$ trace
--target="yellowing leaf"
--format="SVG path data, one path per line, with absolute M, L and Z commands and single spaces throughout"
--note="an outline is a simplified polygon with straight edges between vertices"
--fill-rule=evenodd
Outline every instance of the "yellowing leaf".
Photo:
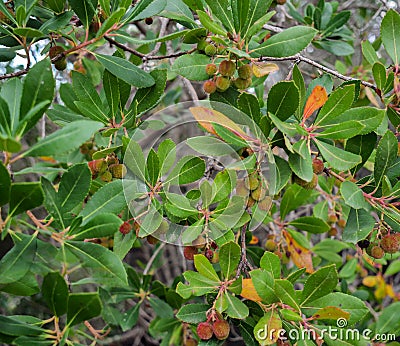
M 306 104 L 303 113 L 303 121 L 304 121 L 311 116 L 313 112 L 322 107 L 326 102 L 328 98 L 327 92 L 326 92 L 325 88 L 319 85 L 317 85 L 312 91 L 306 102 Z
M 236 135 L 246 140 L 251 138 L 246 135 L 244 131 L 233 121 L 223 114 L 215 110 L 202 107 L 191 107 L 190 110 L 193 116 L 198 122 L 207 132 L 217 135 L 216 131 L 213 127 L 213 123 L 219 124 L 229 130 Z
M 261 346 L 272 345 L 276 343 L 280 336 L 281 336 L 279 332 L 282 328 L 282 321 L 279 316 L 276 310 L 272 309 L 272 310 L 267 311 L 263 317 L 261 317 L 257 324 L 254 328 L 254 334 L 256 339 L 260 344 Z
M 375 276 L 368 276 L 364 278 L 362 282 L 364 286 L 371 287 L 373 287 L 377 285 L 378 283 L 377 277 Z
M 261 298 L 258 294 L 255 288 L 251 278 L 246 278 L 242 280 L 242 291 L 240 295 L 244 298 L 250 300 L 257 302 L 263 301 L 262 300 Z
M 273 63 L 261 62 L 254 62 L 252 65 L 252 69 L 254 76 L 259 77 L 257 78 L 262 77 L 268 75 L 268 74 L 279 70 L 279 66 Z
M 306 273 L 313 273 L 314 271 L 312 261 L 312 255 L 311 251 L 303 247 L 294 240 L 294 239 L 288 232 L 284 231 L 284 235 L 288 248 L 289 253 L 290 251 L 290 257 L 294 263 L 298 268 L 306 268 Z
M 249 245 L 255 245 L 259 243 L 259 240 L 257 236 L 253 235 L 252 234 L 252 239 L 250 240 Z
M 324 320 L 331 319 L 336 320 L 340 318 L 344 318 L 344 319 L 348 320 L 350 316 L 350 313 L 343 310 L 337 307 L 333 306 L 328 306 L 321 309 L 311 317 L 315 318 L 313 319 L 319 319 Z

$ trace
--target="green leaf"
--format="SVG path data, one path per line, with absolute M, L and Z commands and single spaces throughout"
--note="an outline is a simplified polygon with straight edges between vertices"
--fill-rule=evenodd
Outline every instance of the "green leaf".
M 5 136 L 0 135 L 0 150 L 12 153 L 16 153 L 20 151 L 21 149 L 21 145 L 19 142 L 12 138 L 8 137 L 3 137 Z
M 110 108 L 111 115 L 113 115 L 117 114 L 118 110 L 120 107 L 120 90 L 118 86 L 118 78 L 116 77 L 111 73 L 107 70 L 104 70 L 103 77 L 103 84 L 105 95 L 107 99 L 108 104 Z
M 13 248 L 4 255 L 0 261 L 0 269 L 1 275 L 0 280 L 0 284 L 7 284 L 12 283 L 17 281 L 23 277 L 27 274 L 35 258 L 36 251 L 37 247 L 36 236 L 29 236 L 21 233 L 17 235 L 22 239 L 15 242 Z
M 280 215 L 282 220 L 290 211 L 295 210 L 298 206 L 303 204 L 310 198 L 312 191 L 303 188 L 296 184 L 291 184 L 286 190 L 282 198 L 280 208 Z
M 294 114 L 299 106 L 299 91 L 296 85 L 293 81 L 283 81 L 276 84 L 271 88 L 268 94 L 267 104 L 268 112 L 272 113 L 281 120 L 284 121 Z
M 330 21 L 327 24 L 323 32 L 322 33 L 323 36 L 330 36 L 336 30 L 340 28 L 347 23 L 351 15 L 351 11 L 342 11 L 337 14 L 331 17 Z
M 28 271 L 22 278 L 17 281 L 4 285 L 0 285 L 0 291 L 8 293 L 13 295 L 24 296 L 31 296 L 40 292 L 40 291 L 35 274 L 34 275 L 32 271 Z
M 99 214 L 108 213 L 113 213 L 117 214 L 126 206 L 126 202 L 124 192 L 123 185 L 121 180 L 115 180 L 110 183 L 104 186 L 96 192 L 88 202 L 85 207 L 79 215 L 83 217 L 83 226 L 94 217 Z
M 344 113 L 338 116 L 330 121 L 325 121 L 323 127 L 329 129 L 329 125 L 336 125 L 337 128 L 343 124 L 347 128 L 346 123 L 353 122 L 355 121 L 362 125 L 361 129 L 357 134 L 364 135 L 376 130 L 383 120 L 385 115 L 385 110 L 378 109 L 373 107 L 359 107 L 357 108 L 353 108 L 344 112 Z
M 300 309 L 298 304 L 296 300 L 296 293 L 293 285 L 290 281 L 278 279 L 279 280 L 275 280 L 275 293 L 282 303 L 286 304 L 292 307 L 298 311 L 300 312 Z
M 374 149 L 377 141 L 377 135 L 373 132 L 366 135 L 359 135 L 355 137 L 348 139 L 345 146 L 346 151 L 362 156 L 362 162 L 358 165 L 351 169 L 353 173 L 357 172 L 364 164 L 367 161 Z
M 321 268 L 309 276 L 304 285 L 301 301 L 301 306 L 308 306 L 311 302 L 328 294 L 332 292 L 336 287 L 338 283 L 338 274 L 335 265 L 330 265 Z
M 324 233 L 328 231 L 329 231 L 330 227 L 324 220 L 314 217 L 310 216 L 305 216 L 303 217 L 299 217 L 289 223 L 289 225 L 293 226 L 299 229 L 313 234 L 317 234 Z
M 63 212 L 68 212 L 75 208 L 79 204 L 83 201 L 89 192 L 91 181 L 91 173 L 89 169 L 87 164 L 83 163 L 81 164 L 77 164 L 73 166 L 62 176 L 57 195 L 58 202 Z
M 372 70 L 375 82 L 378 89 L 382 90 L 385 88 L 386 82 L 386 70 L 383 64 L 379 62 L 375 62 L 373 65 Z
M 94 280 L 102 285 L 110 286 L 127 285 L 127 275 L 122 262 L 115 254 L 106 248 L 100 245 L 88 242 L 74 241 L 68 241 L 64 243 L 67 249 L 70 251 L 81 260 L 82 267 L 89 269 Z
M 262 298 L 263 302 L 270 304 L 279 300 L 275 294 L 274 285 L 274 279 L 270 273 L 262 269 L 251 270 L 250 275 L 252 281 L 258 295 Z
M 191 183 L 203 177 L 205 170 L 205 164 L 204 160 L 196 156 L 185 156 L 179 161 L 175 167 L 171 172 L 164 183 L 171 183 L 177 185 L 179 185 Z
M 228 293 L 225 295 L 228 305 L 228 306 L 225 312 L 230 317 L 236 319 L 242 319 L 246 318 L 249 314 L 249 310 L 247 306 L 240 300 L 236 297 Z
M 346 204 L 355 209 L 368 208 L 369 205 L 364 198 L 362 190 L 354 183 L 349 181 L 345 181 L 341 184 L 340 188 L 340 192 Z
M 53 101 L 55 86 L 55 81 L 53 76 L 49 59 L 45 59 L 35 64 L 30 70 L 24 80 L 21 101 L 21 105 L 19 115 L 19 123 L 26 123 L 23 131 L 21 134 L 25 133 L 34 126 L 43 114 L 50 104 L 47 104 L 43 109 L 28 120 L 26 118 L 31 109 L 36 105 L 44 101 Z
M 341 139 L 347 139 L 355 136 L 359 134 L 364 132 L 365 126 L 360 122 L 353 120 L 341 122 L 335 125 L 329 126 L 325 126 L 323 131 L 317 134 L 317 138 L 327 138 L 336 140 Z
M 0 191 L 2 192 L 0 196 L 0 207 L 8 203 L 10 198 L 11 182 L 11 181 L 10 175 L 7 169 L 3 164 L 4 163 L 0 163 Z
M 220 280 L 215 270 L 210 262 L 205 256 L 201 254 L 198 254 L 194 256 L 194 264 L 196 269 L 199 273 L 205 277 L 218 283 Z
M 213 193 L 212 202 L 215 203 L 221 201 L 229 196 L 233 189 L 236 185 L 236 174 L 230 170 L 225 170 L 218 172 L 214 179 L 212 187 L 213 189 Z
M 395 135 L 389 129 L 379 142 L 376 151 L 374 166 L 374 173 L 375 185 L 378 186 L 380 185 L 384 175 L 385 175 L 389 167 L 393 164 L 397 157 L 398 145 L 398 141 Z
M 188 145 L 199 153 L 204 155 L 217 156 L 222 156 L 226 155 L 233 154 L 233 149 L 230 145 L 215 137 L 207 136 L 199 136 L 195 137 L 187 138 L 186 142 Z
M 150 305 L 156 314 L 161 318 L 173 318 L 174 314 L 173 310 L 170 305 L 164 301 L 156 297 L 149 297 L 148 300 L 150 304 Z
M 53 313 L 57 316 L 61 316 L 67 312 L 67 308 L 69 293 L 67 284 L 64 279 L 59 272 L 51 272 L 44 277 L 41 290 L 43 298 L 47 305 Z
M 362 161 L 361 156 L 343 150 L 335 147 L 332 145 L 318 140 L 314 140 L 320 152 L 324 158 L 332 168 L 337 169 L 343 171 L 347 170 L 353 167 Z
M 208 293 L 215 291 L 219 287 L 219 283 L 217 283 L 213 280 L 207 278 L 196 272 L 191 271 L 187 271 L 183 274 L 185 278 L 189 283 L 189 285 L 184 285 L 183 283 L 179 282 L 176 289 L 176 292 L 185 299 L 186 299 L 192 296 L 201 296 Z
M 293 146 L 293 149 L 298 153 L 289 153 L 289 165 L 292 170 L 297 176 L 303 180 L 307 181 L 311 181 L 313 177 L 313 170 L 311 154 L 309 149 L 308 142 L 304 139 L 297 141 Z
M 135 140 L 130 140 L 127 148 L 125 152 L 124 163 L 131 172 L 138 178 L 143 182 L 145 182 L 145 167 L 146 167 L 144 155 L 141 147 Z
M 390 9 L 386 14 L 381 23 L 381 27 L 380 29 L 382 42 L 387 52 L 392 59 L 396 66 L 400 64 L 400 39 L 398 33 L 400 30 L 400 15 L 394 9 Z
M 138 21 L 158 14 L 164 9 L 167 3 L 167 0 L 142 0 L 134 6 L 132 13 L 126 18 L 125 17 L 125 22 L 130 22 L 134 20 Z
M 90 138 L 94 133 L 100 129 L 103 125 L 102 123 L 96 122 L 89 120 L 80 120 L 67 124 L 66 126 L 59 130 L 42 139 L 25 152 L 24 151 L 23 156 L 49 156 L 58 155 L 69 152 L 78 147 L 86 140 Z
M 86 239 L 108 237 L 114 235 L 118 231 L 120 226 L 124 222 L 117 215 L 109 213 L 99 214 L 95 216 L 83 227 L 76 231 L 72 233 L 74 240 L 82 240 Z
M 237 268 L 239 264 L 240 258 L 240 253 L 241 253 L 239 245 L 233 242 L 225 243 L 220 249 L 219 254 L 219 260 L 221 268 L 222 273 L 225 279 L 232 278 L 236 274 Z
M 363 55 L 366 60 L 370 65 L 374 65 L 379 59 L 375 50 L 371 43 L 367 40 L 366 40 L 361 43 L 361 44 Z
M 400 330 L 400 317 L 398 313 L 400 306 L 400 302 L 395 302 L 385 308 L 380 315 L 376 324 L 375 330 L 379 333 L 383 334 L 384 333 L 393 333 L 398 334 Z
M 206 65 L 210 63 L 210 59 L 208 56 L 201 54 L 189 54 L 191 55 L 186 54 L 177 58 L 174 62 L 172 66 L 172 71 L 190 80 L 200 81 L 209 79 L 209 77 L 205 71 Z
M 358 298 L 354 296 L 345 294 L 340 292 L 334 292 L 336 293 L 331 293 L 313 301 L 310 305 L 314 309 L 303 309 L 307 316 L 311 316 L 320 309 L 324 308 L 328 306 L 332 306 L 340 308 L 345 311 L 350 313 L 350 317 L 348 321 L 349 326 L 353 325 L 365 317 L 370 312 L 363 302 Z
M 172 193 L 166 193 L 166 197 L 168 201 L 169 202 L 165 204 L 165 206 L 169 212 L 170 212 L 176 216 L 183 218 L 187 218 L 188 216 L 195 215 L 199 212 L 198 211 L 197 209 L 191 206 L 190 201 L 189 199 L 184 196 L 178 194 Z
M 124 313 L 123 318 L 120 322 L 121 327 L 124 332 L 130 329 L 136 324 L 139 317 L 139 311 L 142 304 L 138 303 L 134 305 L 134 306 Z
M 227 31 L 231 32 L 231 33 L 235 32 L 233 14 L 230 0 L 221 0 L 217 1 L 209 0 L 205 0 L 206 3 L 210 8 L 212 12 L 213 16 L 214 16 L 223 24 Z
M 197 324 L 206 320 L 206 313 L 209 309 L 211 307 L 207 304 L 191 303 L 193 304 L 189 304 L 182 306 L 176 315 L 176 318 L 186 323 Z
M 375 225 L 375 220 L 371 214 L 367 211 L 363 209 L 351 209 L 344 229 L 342 237 L 343 241 L 344 241 L 356 244 L 360 240 L 365 239 L 372 230 Z
M 98 0 L 69 0 L 69 3 L 72 9 L 77 15 L 81 21 L 85 28 L 89 28 L 89 25 L 95 13 L 97 6 Z
M 251 55 L 255 57 L 261 56 L 278 57 L 286 57 L 294 55 L 301 51 L 309 45 L 318 31 L 310 27 L 302 26 L 297 26 L 285 30 L 273 36 L 253 50 Z
M 12 216 L 20 214 L 28 210 L 32 209 L 41 205 L 43 201 L 43 192 L 40 183 L 13 183 L 11 186 L 10 193 L 9 212 L 9 216 Z
M 244 92 L 244 93 L 240 94 L 237 104 L 239 109 L 250 117 L 254 122 L 258 124 L 261 118 L 260 107 L 258 100 L 254 95 L 250 94 Z
M 160 172 L 160 164 L 158 156 L 154 149 L 150 149 L 146 162 L 146 169 L 145 171 L 146 175 L 146 179 L 150 184 L 151 186 L 155 186 L 158 180 Z
M 163 69 L 157 69 L 149 73 L 154 78 L 155 82 L 154 86 L 138 89 L 131 103 L 137 105 L 137 114 L 140 115 L 150 110 L 156 106 L 160 101 L 163 96 L 166 85 L 167 75 L 167 70 Z
M 139 88 L 149 87 L 155 84 L 154 78 L 148 73 L 147 73 L 129 61 L 125 59 L 115 56 L 97 54 L 95 55 L 98 60 L 107 70 L 120 79 L 124 81 L 129 84 Z
M 330 94 L 328 99 L 321 109 L 316 118 L 315 123 L 317 125 L 323 126 L 323 125 L 332 123 L 335 118 L 350 108 L 353 103 L 354 99 L 355 91 L 355 84 L 351 85 L 348 85 L 338 88 Z
M 267 18 L 271 19 L 273 12 L 266 13 L 271 5 L 272 1 L 268 0 L 251 0 L 249 5 L 249 9 L 247 13 L 241 9 L 238 9 L 238 12 L 244 16 L 244 23 L 242 27 L 239 31 L 240 32 L 240 36 L 244 38 L 250 37 L 258 32 L 254 32 L 254 27 L 259 28 L 257 31 L 261 29 L 263 25 L 267 22 Z M 244 1 L 237 0 L 238 6 L 242 4 Z M 261 26 L 259 25 L 260 21 L 263 23 Z
M 16 317 L 9 317 L 0 315 L 0 324 L 2 327 L 1 333 L 3 334 L 16 336 L 20 336 L 24 335 L 29 336 L 35 336 L 40 335 L 44 333 L 43 329 L 33 325 L 19 321 Z
M 14 28 L 13 31 L 15 35 L 27 38 L 39 38 L 45 36 L 43 32 L 37 29 L 32 28 L 28 27 L 20 27 L 18 28 Z
M 84 321 L 89 320 L 100 315 L 102 310 L 102 305 L 98 293 L 70 293 L 68 302 L 67 323 L 68 327 L 69 326 L 75 325 Z
M 199 10 L 195 11 L 197 12 L 199 19 L 201 23 L 207 30 L 212 32 L 212 33 L 221 35 L 226 36 L 227 32 L 223 28 L 210 18 L 208 14 L 203 11 Z
M 254 328 L 254 336 L 261 346 L 270 345 L 274 345 L 277 340 L 279 335 L 278 335 L 277 331 L 282 330 L 282 321 L 278 313 L 274 308 L 265 312 L 264 316 L 260 318 L 260 319 Z
M 281 263 L 279 257 L 273 253 L 266 251 L 260 260 L 260 267 L 268 272 L 272 275 L 273 275 L 274 279 L 279 279 L 281 276 Z
M 290 167 L 286 161 L 278 156 L 274 156 L 274 163 L 270 162 L 271 180 L 269 188 L 270 195 L 275 195 L 279 193 L 286 185 L 291 177 L 291 172 Z

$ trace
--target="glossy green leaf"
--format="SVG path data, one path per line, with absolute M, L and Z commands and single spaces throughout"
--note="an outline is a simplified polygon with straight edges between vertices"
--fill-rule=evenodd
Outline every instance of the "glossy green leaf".
M 340 139 L 347 139 L 355 136 L 363 132 L 364 132 L 365 126 L 360 122 L 353 120 L 341 122 L 335 125 L 329 126 L 325 126 L 323 131 L 317 134 L 318 138 L 325 138 L 337 140 Z
M 338 283 L 338 274 L 335 265 L 330 265 L 321 268 L 309 276 L 304 285 L 301 301 L 301 306 L 309 306 L 312 301 L 325 296 L 333 291 Z
M 42 139 L 25 152 L 22 154 L 25 156 L 48 156 L 57 155 L 69 152 L 78 147 L 86 140 L 90 138 L 94 133 L 100 129 L 103 125 L 102 123 L 96 122 L 89 120 L 79 120 L 71 123 L 59 130 Z
M 41 205 L 43 201 L 43 192 L 40 183 L 30 183 L 12 183 L 10 191 L 9 214 L 10 216 L 17 215 L 29 210 L 33 209 Z
M 230 243 L 225 244 L 220 248 L 219 255 L 219 259 L 221 270 L 223 275 L 225 279 L 231 278 L 236 274 L 237 268 L 239 264 L 241 251 L 239 245 L 233 242 L 228 242 Z
M 117 215 L 109 213 L 103 214 L 98 214 L 91 219 L 85 226 L 81 228 L 77 231 L 72 233 L 74 237 L 72 238 L 75 240 L 82 240 L 86 239 L 107 237 L 112 236 L 116 233 L 123 222 Z
M 328 163 L 332 168 L 337 169 L 343 171 L 350 169 L 362 161 L 361 155 L 356 155 L 336 147 L 330 144 L 318 140 L 314 140 L 321 154 Z
M 389 129 L 379 142 L 376 151 L 374 166 L 374 177 L 376 186 L 380 185 L 382 180 L 388 169 L 394 162 L 397 157 L 398 145 L 398 141 L 395 135 Z
M 210 8 L 212 12 L 213 16 L 215 16 L 224 26 L 227 30 L 228 31 L 232 33 L 235 31 L 234 24 L 233 14 L 230 0 L 221 0 L 217 1 L 209 0 L 205 0 L 206 3 Z
M 96 57 L 98 60 L 107 70 L 120 79 L 133 86 L 140 88 L 149 87 L 155 84 L 154 78 L 148 73 L 147 73 L 129 61 L 125 59 L 116 56 L 112 56 L 100 54 L 96 54 Z
M 386 51 L 392 59 L 395 64 L 398 65 L 400 64 L 400 39 L 397 33 L 400 31 L 400 15 L 394 9 L 390 9 L 386 14 L 382 21 L 380 30 L 381 32 L 381 39 Z
M 365 239 L 372 230 L 375 225 L 375 220 L 371 213 L 363 209 L 351 209 L 347 221 L 346 225 L 344 229 L 342 237 L 343 241 L 352 243 L 356 243 L 360 240 Z
M 209 309 L 210 308 L 208 304 L 203 304 L 195 303 L 193 304 L 189 304 L 182 306 L 176 315 L 177 318 L 183 322 L 190 323 L 197 323 L 204 322 L 206 319 L 206 313 Z
M 377 139 L 377 135 L 373 132 L 366 135 L 359 135 L 354 137 L 347 140 L 345 147 L 346 151 L 362 156 L 362 162 L 353 168 L 352 167 L 352 172 L 357 172 L 369 158 L 375 147 Z
M 340 188 L 340 192 L 346 204 L 355 209 L 368 208 L 369 204 L 366 201 L 363 195 L 363 191 L 354 183 L 349 181 L 345 181 L 341 184 Z
M 279 301 L 275 293 L 274 286 L 275 288 L 274 279 L 270 273 L 262 269 L 258 269 L 250 271 L 250 276 L 257 293 L 261 298 L 263 302 L 270 304 Z
M 195 12 L 197 12 L 200 21 L 203 26 L 209 31 L 215 34 L 226 36 L 226 32 L 223 28 L 210 18 L 208 14 L 203 11 L 199 10 Z
M 15 336 L 20 336 L 24 335 L 29 336 L 37 336 L 45 332 L 40 327 L 19 321 L 16 317 L 12 317 L 4 316 L 0 315 L 0 324 L 2 327 L 1 333 L 3 334 Z
M 270 345 L 274 345 L 278 337 L 277 332 L 272 332 L 282 330 L 282 321 L 278 313 L 275 309 L 271 309 L 266 312 L 260 319 L 254 328 L 253 332 L 256 339 L 259 343 L 259 345 L 263 346 Z
M 366 40 L 361 43 L 361 44 L 363 55 L 367 62 L 371 65 L 372 65 L 378 61 L 379 59 L 375 50 L 371 43 L 367 40 Z
M 172 71 L 190 80 L 200 81 L 208 79 L 209 77 L 205 71 L 206 65 L 210 63 L 210 59 L 208 56 L 200 54 L 191 54 L 189 55 L 187 54 L 177 58 L 174 62 L 172 66 Z
M 307 181 L 311 181 L 313 177 L 313 171 L 312 160 L 310 151 L 307 140 L 302 139 L 297 142 L 293 145 L 293 150 L 297 153 L 289 153 L 289 158 L 288 162 L 291 169 L 297 176 L 303 180 Z
M 379 333 L 393 333 L 397 334 L 400 330 L 400 318 L 398 313 L 400 306 L 400 302 L 395 302 L 385 308 L 380 315 L 377 322 L 376 327 L 376 331 Z
M 276 84 L 272 87 L 268 94 L 267 105 L 268 111 L 283 121 L 287 119 L 292 115 L 293 115 L 299 106 L 299 91 L 293 81 L 284 81 Z
M 379 62 L 375 62 L 373 65 L 372 70 L 375 82 L 378 89 L 382 90 L 385 88 L 386 82 L 386 70 L 383 64 Z
M 278 279 L 279 280 L 275 280 L 275 293 L 282 303 L 286 304 L 298 311 L 300 311 L 296 296 L 296 292 L 295 292 L 293 284 L 290 282 L 291 281 Z
M 271 12 L 267 13 L 268 10 L 271 5 L 272 1 L 268 0 L 249 0 L 249 11 L 244 11 L 238 8 L 238 14 L 244 15 L 244 23 L 239 31 L 242 38 L 250 37 L 258 32 L 254 32 L 254 27 L 259 28 L 258 30 L 260 30 L 262 26 L 261 23 L 265 24 L 268 20 L 267 17 L 271 18 Z M 243 1 L 238 0 L 237 2 L 238 6 L 242 5 Z
M 279 257 L 273 253 L 266 251 L 260 260 L 260 267 L 270 273 L 274 278 L 275 279 L 279 279 L 281 276 L 281 265 Z
M 89 269 L 94 280 L 102 285 L 110 286 L 127 285 L 127 275 L 121 260 L 112 252 L 103 246 L 89 242 L 71 241 L 64 242 L 66 248 L 81 260 L 82 267 Z
M 10 198 L 11 180 L 10 175 L 7 169 L 3 164 L 4 163 L 0 163 L 0 189 L 1 193 L 0 198 L 0 207 L 8 203 Z
M 285 30 L 273 36 L 260 45 L 252 51 L 251 55 L 256 57 L 260 56 L 281 57 L 286 57 L 294 55 L 298 53 L 308 46 L 318 31 L 310 27 L 302 26 L 297 26 Z
M 102 309 L 102 305 L 98 293 L 71 293 L 69 297 L 68 304 L 67 321 L 67 325 L 70 326 L 75 325 L 84 321 L 89 320 L 100 315 Z
M 85 27 L 88 28 L 97 8 L 98 0 L 69 0 L 69 3 L 72 9 L 77 15 Z
M 236 297 L 228 293 L 228 294 L 225 295 L 228 305 L 228 306 L 226 310 L 226 314 L 230 317 L 236 319 L 242 319 L 246 318 L 249 314 L 249 310 L 247 306 L 240 300 Z
M 67 312 L 69 293 L 67 284 L 64 279 L 59 272 L 51 272 L 44 277 L 41 290 L 43 298 L 47 305 L 53 313 L 57 316 L 61 316 Z
M 201 254 L 198 254 L 194 256 L 194 264 L 196 269 L 199 273 L 205 277 L 216 282 L 219 282 L 220 280 L 215 270 L 210 262 L 205 256 Z
M 330 227 L 324 220 L 314 217 L 310 216 L 306 216 L 302 217 L 299 217 L 294 220 L 289 222 L 289 225 L 293 226 L 299 229 L 313 234 L 317 234 L 324 233 L 328 231 L 329 231 Z

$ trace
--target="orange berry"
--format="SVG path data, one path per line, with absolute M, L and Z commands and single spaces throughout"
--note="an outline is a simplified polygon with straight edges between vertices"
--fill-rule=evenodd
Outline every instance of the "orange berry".
M 213 333 L 213 329 L 210 323 L 208 322 L 202 322 L 200 323 L 199 323 L 196 330 L 198 335 L 201 340 L 208 340 L 212 337 Z

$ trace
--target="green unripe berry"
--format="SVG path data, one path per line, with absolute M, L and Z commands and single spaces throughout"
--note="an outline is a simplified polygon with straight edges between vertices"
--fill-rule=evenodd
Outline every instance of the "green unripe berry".
M 244 79 L 242 78 L 237 78 L 236 80 L 235 78 L 234 84 L 237 89 L 242 90 L 249 88 L 251 86 L 252 80 L 251 78 Z
M 235 63 L 231 60 L 224 60 L 220 63 L 219 68 L 219 73 L 223 76 L 229 77 L 234 75 L 236 68 L 236 67 Z
M 215 82 L 217 90 L 221 92 L 225 91 L 229 88 L 230 84 L 230 79 L 225 77 L 219 76 L 221 77 L 217 77 L 216 82 Z
M 217 49 L 213 44 L 209 44 L 205 47 L 205 51 L 204 49 L 206 55 L 211 56 L 215 55 L 217 51 Z
M 215 64 L 211 63 L 211 64 L 206 65 L 206 72 L 209 76 L 213 76 L 217 71 L 217 66 Z
M 252 77 L 252 69 L 250 65 L 248 64 L 247 64 L 239 67 L 238 72 L 239 77 L 243 79 L 247 79 Z
M 376 259 L 380 259 L 384 257 L 385 252 L 384 251 L 381 247 L 377 246 L 373 246 L 371 250 L 371 256 Z
M 197 50 L 203 52 L 208 44 L 205 39 L 200 40 L 197 44 Z

